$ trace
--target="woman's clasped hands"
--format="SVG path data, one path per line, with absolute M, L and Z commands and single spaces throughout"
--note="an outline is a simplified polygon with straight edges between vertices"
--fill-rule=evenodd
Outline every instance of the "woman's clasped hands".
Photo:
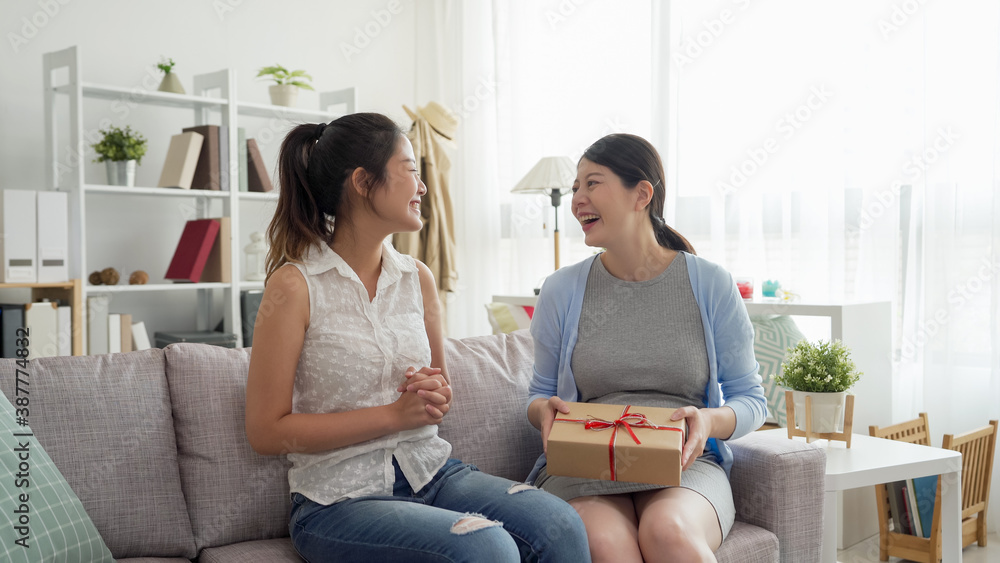
M 410 365 L 405 372 L 405 379 L 397 388 L 397 392 L 401 393 L 395 404 L 404 426 L 408 429 L 417 428 L 432 424 L 440 424 L 449 410 L 452 397 L 452 389 L 439 368 L 424 367 L 418 370 Z

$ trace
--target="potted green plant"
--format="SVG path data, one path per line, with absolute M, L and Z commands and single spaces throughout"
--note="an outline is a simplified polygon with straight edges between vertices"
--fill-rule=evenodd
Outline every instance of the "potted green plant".
M 805 397 L 811 397 L 812 413 L 812 427 L 815 432 L 837 432 L 842 426 L 847 392 L 859 379 L 862 374 L 851 359 L 849 349 L 840 341 L 810 343 L 807 339 L 788 349 L 787 357 L 782 363 L 782 373 L 774 378 L 778 384 L 792 390 L 795 410 L 795 426 L 805 429 Z
M 314 90 L 309 82 L 313 78 L 304 70 L 290 71 L 284 67 L 278 64 L 260 68 L 256 78 L 273 80 L 275 83 L 268 88 L 272 104 L 288 107 L 294 106 L 298 95 L 298 88 Z
M 140 162 L 147 149 L 147 141 L 140 133 L 133 131 L 128 125 L 124 129 L 112 126 L 107 129 L 98 130 L 103 135 L 100 141 L 91 145 L 98 155 L 94 162 L 106 162 L 109 185 L 127 186 L 132 187 L 134 183 L 136 165 Z
M 176 74 L 172 73 L 172 69 L 176 64 L 171 58 L 161 57 L 161 61 L 157 64 L 157 68 L 165 74 L 158 88 L 159 91 L 171 92 L 181 94 L 185 94 L 185 90 Z

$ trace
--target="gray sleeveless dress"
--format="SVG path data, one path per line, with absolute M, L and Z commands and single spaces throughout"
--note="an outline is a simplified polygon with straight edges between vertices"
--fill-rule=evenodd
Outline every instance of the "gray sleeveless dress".
M 702 321 L 683 256 L 679 254 L 662 273 L 654 279 L 638 282 L 627 282 L 614 277 L 604 267 L 600 259 L 594 260 L 587 282 L 578 331 L 578 340 L 572 354 L 572 366 L 581 402 L 675 408 L 691 405 L 704 407 L 710 371 Z M 735 507 L 728 478 L 712 452 L 706 452 L 682 473 L 681 486 L 699 493 L 714 506 L 725 538 L 735 520 Z M 537 486 L 566 500 L 584 496 L 629 493 L 664 488 L 656 485 L 594 480 L 548 475 L 543 467 L 535 482 Z

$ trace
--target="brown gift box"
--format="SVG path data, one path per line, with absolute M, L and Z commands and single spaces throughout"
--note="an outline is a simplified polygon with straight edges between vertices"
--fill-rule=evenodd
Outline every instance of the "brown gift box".
M 569 414 L 558 413 L 548 438 L 547 451 L 547 473 L 552 475 L 675 486 L 681 483 L 681 453 L 686 435 L 686 420 L 671 421 L 670 417 L 676 409 L 588 403 L 569 402 Z M 627 423 L 640 443 L 635 442 L 625 423 Z M 659 429 L 647 426 L 667 427 Z M 613 451 L 615 463 L 611 462 Z

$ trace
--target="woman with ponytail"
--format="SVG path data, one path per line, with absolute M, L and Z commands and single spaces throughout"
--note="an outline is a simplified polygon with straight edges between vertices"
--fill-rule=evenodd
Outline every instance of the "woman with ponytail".
M 600 254 L 551 274 L 542 287 L 531 323 L 535 346 L 535 364 L 528 402 L 528 420 L 540 430 L 544 447 L 557 413 L 568 413 L 567 401 L 675 408 L 674 420 L 686 419 L 689 432 L 682 450 L 681 486 L 669 487 L 612 481 L 600 481 L 548 475 L 543 453 L 528 481 L 570 502 L 583 518 L 594 562 L 715 561 L 714 554 L 734 523 L 735 509 L 728 477 L 733 457 L 724 440 L 735 439 L 759 428 L 766 416 L 766 405 L 753 349 L 753 328 L 732 276 L 719 266 L 696 256 L 690 243 L 664 221 L 665 181 L 661 160 L 651 143 L 634 135 L 612 134 L 594 143 L 582 155 L 573 187 L 572 210 L 584 230 L 586 245 L 606 249 Z
M 257 321 L 246 392 L 246 432 L 252 448 L 264 455 L 287 454 L 292 505 L 289 529 L 296 550 L 306 561 L 413 562 L 428 561 L 509 562 L 523 560 L 561 562 L 589 561 L 585 530 L 577 513 L 563 501 L 543 491 L 485 474 L 450 457 L 451 446 L 437 435 L 437 426 L 448 413 L 452 395 L 445 363 L 438 295 L 431 271 L 422 263 L 395 251 L 386 240 L 394 233 L 421 229 L 420 201 L 427 189 L 420 179 L 411 144 L 393 120 L 377 113 L 350 114 L 327 124 L 299 124 L 286 136 L 279 153 L 280 196 L 268 231 L 267 280 Z

